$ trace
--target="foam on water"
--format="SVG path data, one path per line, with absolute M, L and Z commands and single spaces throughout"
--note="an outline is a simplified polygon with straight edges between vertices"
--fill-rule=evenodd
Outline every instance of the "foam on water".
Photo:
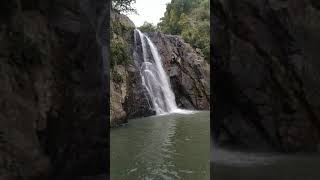
M 169 79 L 164 69 L 162 64 L 162 60 L 157 48 L 147 35 L 136 29 L 134 33 L 135 37 L 135 42 L 134 57 L 136 64 L 139 68 L 142 81 L 142 84 L 146 89 L 151 99 L 152 104 L 152 108 L 155 110 L 157 115 L 163 115 L 175 113 L 178 114 L 192 114 L 196 111 L 184 110 L 178 108 L 175 100 L 175 96 L 171 88 Z M 142 53 L 142 57 L 138 56 Z M 139 48 L 140 46 L 141 43 L 141 48 Z

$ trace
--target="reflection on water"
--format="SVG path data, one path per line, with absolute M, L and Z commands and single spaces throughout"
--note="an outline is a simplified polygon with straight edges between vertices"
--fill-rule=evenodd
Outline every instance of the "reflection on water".
M 209 141 L 209 133 L 210 129 L 209 118 L 209 112 L 199 112 L 192 114 L 174 114 L 162 116 L 156 116 L 132 120 L 128 124 L 123 127 L 111 130 L 111 152 L 110 150 L 111 162 L 110 175 L 112 180 L 174 180 L 178 179 L 185 180 L 209 180 Z
M 212 152 L 211 161 L 212 179 L 217 180 L 234 180 L 238 179 L 253 180 L 320 180 L 320 155 L 313 154 L 295 154 L 287 155 L 272 153 L 256 153 L 242 152 L 230 150 L 221 149 L 221 148 L 214 147 Z

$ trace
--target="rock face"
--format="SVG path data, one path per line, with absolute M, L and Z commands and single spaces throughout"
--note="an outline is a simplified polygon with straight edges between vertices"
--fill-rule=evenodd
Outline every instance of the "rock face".
M 210 106 L 210 68 L 208 63 L 204 59 L 200 51 L 193 48 L 188 44 L 184 42 L 182 38 L 178 36 L 169 35 L 165 35 L 160 33 L 149 33 L 148 35 L 157 47 L 163 61 L 164 67 L 168 75 L 169 75 L 172 88 L 176 97 L 176 100 L 178 107 L 186 109 L 209 110 Z
M 108 125 L 106 108 L 108 84 L 106 69 L 108 49 L 108 34 L 109 4 L 101 0 L 92 1 L 56 0 L 30 1 L 25 0 L 9 1 L 0 1 L 0 122 L 0 180 L 15 179 L 77 179 L 93 177 L 107 172 L 107 129 Z
M 263 0 L 259 1 L 251 0 L 213 0 L 212 32 L 213 36 L 212 42 L 213 52 L 212 70 L 214 79 L 213 90 L 214 94 L 213 133 L 215 142 L 226 145 L 234 145 L 254 149 L 258 148 L 285 151 L 316 151 L 320 140 L 320 96 L 319 91 L 320 85 L 319 62 L 320 52 L 316 42 L 320 41 L 319 28 L 319 4 L 314 1 L 296 0 Z
M 170 76 L 170 82 L 176 97 L 177 105 L 182 108 L 189 109 L 207 110 L 210 108 L 209 101 L 210 94 L 209 85 L 209 76 L 210 72 L 208 63 L 203 58 L 199 49 L 198 52 L 189 45 L 183 41 L 180 37 L 176 36 L 165 35 L 160 33 L 149 33 L 148 35 L 157 47 L 163 61 L 165 69 Z M 111 126 L 116 126 L 133 118 L 153 115 L 156 113 L 152 108 L 152 103 L 147 91 L 142 84 L 139 69 L 135 65 L 133 56 L 134 42 L 134 25 L 126 16 L 120 15 L 113 15 L 114 19 L 119 19 L 115 22 L 121 22 L 122 26 L 119 28 L 119 24 L 113 23 L 114 28 L 117 28 L 113 35 L 113 42 L 111 46 L 115 48 L 120 46 L 117 44 L 124 44 L 124 51 L 127 55 L 125 63 L 119 63 L 115 65 L 111 74 L 112 78 L 111 87 L 111 117 L 110 122 Z M 114 51 L 115 62 L 123 62 L 123 55 L 119 55 L 118 51 Z
M 114 49 L 112 56 L 114 64 L 110 72 L 111 80 L 110 84 L 111 88 L 110 95 L 110 125 L 113 127 L 123 123 L 126 123 L 128 119 L 153 115 L 156 113 L 150 108 L 146 90 L 144 89 L 139 72 L 135 65 L 133 58 L 134 35 L 133 31 L 135 26 L 131 20 L 127 16 L 119 14 L 112 13 L 112 20 L 113 34 L 111 44 L 111 49 Z

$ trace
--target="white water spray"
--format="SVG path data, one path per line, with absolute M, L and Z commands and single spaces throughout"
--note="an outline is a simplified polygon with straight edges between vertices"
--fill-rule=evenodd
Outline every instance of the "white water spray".
M 178 108 L 175 101 L 175 96 L 170 86 L 169 79 L 162 65 L 162 61 L 160 56 L 156 47 L 152 42 L 149 37 L 142 33 L 140 30 L 136 29 L 134 32 L 135 38 L 135 45 L 134 56 L 137 67 L 140 67 L 140 73 L 142 80 L 142 84 L 147 90 L 152 102 L 153 107 L 157 115 L 161 115 L 171 113 L 191 113 L 192 111 L 183 110 Z M 139 50 L 142 51 L 142 57 L 143 61 L 141 61 L 141 57 L 139 57 Z M 139 43 L 141 43 L 141 49 L 139 49 Z

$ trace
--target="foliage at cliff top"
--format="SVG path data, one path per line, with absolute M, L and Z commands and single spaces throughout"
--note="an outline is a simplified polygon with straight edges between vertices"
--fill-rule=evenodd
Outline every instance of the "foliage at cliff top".
M 158 31 L 157 27 L 153 25 L 153 24 L 148 22 L 144 22 L 144 24 L 138 28 L 140 31 L 145 32 L 154 32 Z
M 114 67 L 118 65 L 125 65 L 129 63 L 131 61 L 129 49 L 129 44 L 128 40 L 130 32 L 132 32 L 134 28 L 134 25 L 129 22 L 130 20 L 124 15 L 122 15 L 116 12 L 112 12 L 111 25 L 112 38 L 111 39 L 111 62 L 110 60 L 111 69 L 114 70 Z
M 208 62 L 210 61 L 210 7 L 209 0 L 172 0 L 171 3 L 167 4 L 166 11 L 164 16 L 159 24 L 157 28 L 162 32 L 167 34 L 180 35 L 186 42 L 190 43 L 193 47 L 201 49 L 201 50 L 205 57 Z
M 136 8 L 135 10 L 132 6 L 132 4 L 136 2 L 136 0 L 112 0 L 112 10 L 116 11 L 114 12 L 123 13 L 136 12 Z

